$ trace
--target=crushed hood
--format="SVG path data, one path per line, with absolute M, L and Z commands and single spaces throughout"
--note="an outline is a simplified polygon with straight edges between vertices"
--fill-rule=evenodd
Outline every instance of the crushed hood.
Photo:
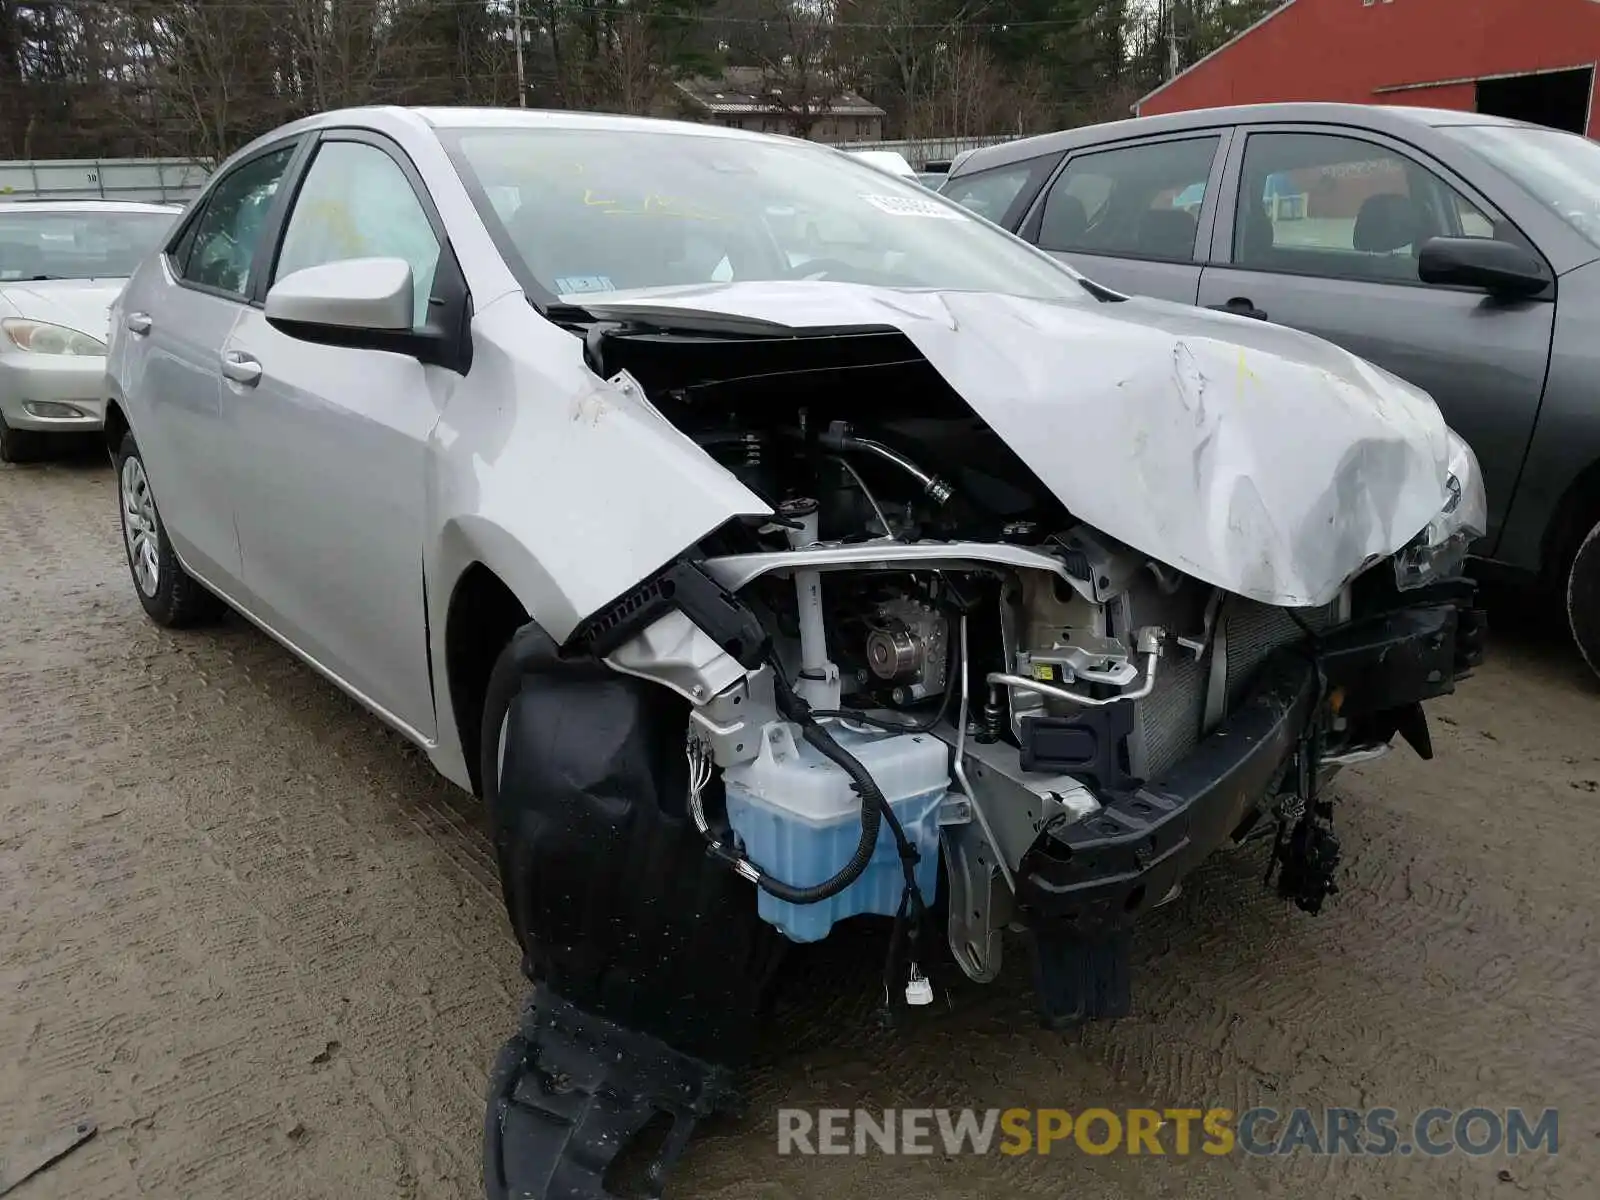
M 125 280 L 46 280 L 0 283 L 0 299 L 8 303 L 18 317 L 59 325 L 81 332 L 104 342 L 109 336 L 109 308 L 125 284 Z
M 1362 569 L 1402 548 L 1452 501 L 1451 462 L 1463 449 L 1426 393 L 1328 342 L 1281 326 L 1151 299 L 1047 301 L 984 293 L 893 290 L 825 281 L 721 284 L 570 297 L 595 317 L 720 324 L 729 331 L 756 333 L 873 327 L 898 329 L 1076 517 L 1155 559 L 1238 595 L 1282 606 L 1326 605 Z M 1481 490 L 1476 475 L 1457 484 Z

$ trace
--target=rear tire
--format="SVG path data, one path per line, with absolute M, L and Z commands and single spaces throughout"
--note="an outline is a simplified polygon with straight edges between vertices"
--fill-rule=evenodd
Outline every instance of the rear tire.
M 156 624 L 169 628 L 187 628 L 216 618 L 224 607 L 221 601 L 183 569 L 170 543 L 154 499 L 145 465 L 132 432 L 125 433 L 114 460 L 117 474 L 120 522 L 125 552 L 136 593 L 146 613 Z
M 1570 565 L 1566 580 L 1565 605 L 1569 627 L 1580 652 L 1591 669 L 1600 677 L 1600 523 L 1596 523 L 1581 542 Z
M 14 429 L 5 422 L 3 415 L 0 415 L 0 462 L 18 464 L 34 461 L 40 457 L 43 449 L 39 436 L 34 432 Z

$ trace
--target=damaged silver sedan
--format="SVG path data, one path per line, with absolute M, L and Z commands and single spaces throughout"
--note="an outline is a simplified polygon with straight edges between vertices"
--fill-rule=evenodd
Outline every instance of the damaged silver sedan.
M 1476 461 L 1423 392 L 1327 343 L 1282 327 L 1108 292 L 943 198 L 821 146 L 725 130 L 633 119 L 502 111 L 367 109 L 325 114 L 271 133 L 232 157 L 114 306 L 106 426 L 135 594 L 158 624 L 189 626 L 231 605 L 424 749 L 441 772 L 485 800 L 532 999 L 493 1071 L 485 1129 L 485 1185 L 490 1196 L 604 1197 L 613 1159 L 648 1126 L 671 1124 L 649 1173 L 655 1192 L 701 1116 L 730 1103 L 782 950 L 864 917 L 883 924 L 887 1005 L 926 1005 L 953 972 L 994 980 L 1005 943 L 1026 948 L 1044 1022 L 1054 1027 L 1129 1013 L 1129 929 L 1213 851 L 1264 838 L 1278 895 L 1314 913 L 1337 887 L 1332 775 L 1401 739 L 1430 756 L 1424 702 L 1447 692 L 1481 658 L 1486 624 L 1460 567 L 1486 512 Z

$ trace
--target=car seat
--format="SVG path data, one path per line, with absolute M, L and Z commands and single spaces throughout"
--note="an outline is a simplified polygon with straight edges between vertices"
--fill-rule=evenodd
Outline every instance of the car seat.
M 1421 213 L 1411 197 L 1395 193 L 1382 193 L 1368 197 L 1359 208 L 1352 233 L 1352 245 L 1355 250 L 1385 255 L 1409 246 L 1414 257 L 1425 229 Z
M 1088 225 L 1088 215 L 1084 203 L 1076 196 L 1064 192 L 1051 194 L 1042 213 L 1037 243 L 1044 249 L 1071 249 L 1079 246 Z
M 1193 256 L 1197 232 L 1197 221 L 1193 215 L 1181 209 L 1152 209 L 1141 214 L 1136 235 L 1137 253 L 1157 258 L 1191 260 Z

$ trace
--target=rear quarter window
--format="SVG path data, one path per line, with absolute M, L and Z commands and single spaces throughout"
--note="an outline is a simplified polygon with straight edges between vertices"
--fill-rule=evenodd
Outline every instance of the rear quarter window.
M 990 221 L 1002 225 L 1024 191 L 1036 177 L 1043 174 L 1042 160 L 1034 159 L 962 175 L 947 181 L 940 193 Z

